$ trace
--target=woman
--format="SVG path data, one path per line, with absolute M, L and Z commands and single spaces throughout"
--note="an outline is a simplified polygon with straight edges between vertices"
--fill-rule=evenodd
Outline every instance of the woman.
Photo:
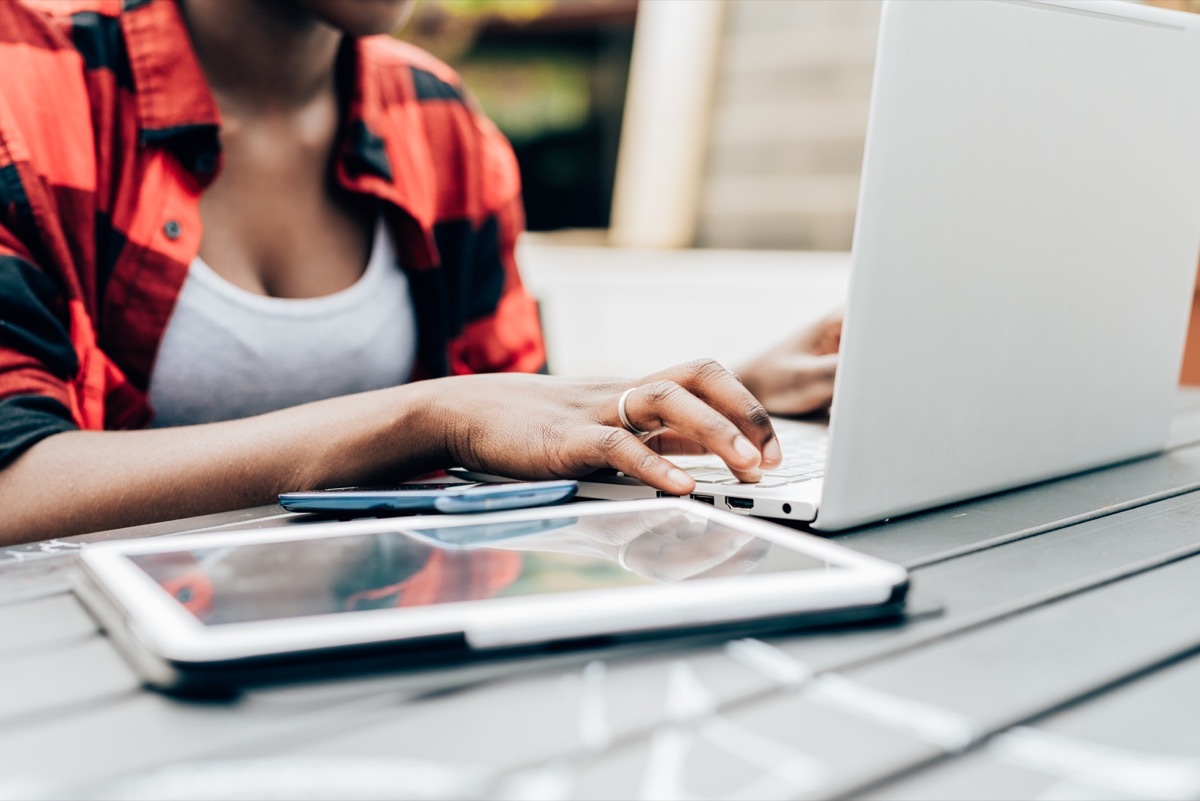
M 455 464 L 526 478 L 576 476 L 604 465 L 620 469 L 670 493 L 686 494 L 694 481 L 646 445 L 647 434 L 665 429 L 716 452 L 746 481 L 782 459 L 766 411 L 734 376 L 710 360 L 679 366 L 630 382 L 576 381 L 516 373 L 538 371 L 545 360 L 532 302 L 521 286 L 512 254 L 521 219 L 516 166 L 503 137 L 470 105 L 449 68 L 418 50 L 382 36 L 403 22 L 409 0 L 126 0 L 0 2 L 0 499 L 0 544 L 32 540 L 267 503 L 282 491 L 395 480 Z M 802 383 L 809 395 L 827 396 L 832 361 L 815 362 L 821 380 Z M 751 367 L 751 378 L 770 372 L 770 358 Z

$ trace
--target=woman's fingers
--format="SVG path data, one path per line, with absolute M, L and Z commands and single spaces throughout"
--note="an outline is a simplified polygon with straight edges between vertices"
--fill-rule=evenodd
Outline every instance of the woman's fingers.
M 589 448 L 593 455 L 587 461 L 594 466 L 606 465 L 641 481 L 646 484 L 674 495 L 687 495 L 695 489 L 695 482 L 692 477 L 671 462 L 647 447 L 645 443 L 623 428 L 601 426 L 594 429 Z
M 793 352 L 820 355 L 837 353 L 840 347 L 840 342 L 843 324 L 843 312 L 839 309 L 828 314 L 801 333 Z
M 732 421 L 679 384 L 670 380 L 662 379 L 639 386 L 626 396 L 626 414 L 631 424 L 642 430 L 656 430 L 665 428 L 696 442 L 724 460 L 740 481 L 755 482 L 760 481 L 763 456 L 758 446 L 752 443 Z
M 805 414 L 829 407 L 832 401 L 838 358 L 838 353 L 824 355 L 799 355 L 783 360 L 778 364 L 772 384 L 764 389 L 765 394 L 769 395 L 771 407 L 781 414 Z
M 736 376 L 714 360 L 706 359 L 692 362 L 656 374 L 651 380 L 656 379 L 673 381 L 685 389 L 738 429 L 755 447 L 761 455 L 761 463 L 753 467 L 773 468 L 782 461 L 782 453 L 768 413 L 759 401 L 747 390 Z M 725 456 L 728 451 L 719 451 L 706 440 L 697 440 L 722 456 L 731 468 L 744 470 L 752 466 L 744 460 L 732 461 Z M 671 429 L 692 436 L 674 425 L 668 425 Z

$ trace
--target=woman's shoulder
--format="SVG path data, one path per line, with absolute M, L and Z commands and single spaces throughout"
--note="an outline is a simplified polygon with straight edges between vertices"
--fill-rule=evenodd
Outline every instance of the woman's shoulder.
M 115 46 L 120 44 L 120 36 L 116 35 L 124 0 L 6 0 L 2 3 L 6 40 L 47 47 L 77 49 L 86 58 L 89 54 L 83 51 L 89 46 Z
M 484 174 L 473 184 L 487 187 L 506 200 L 518 187 L 516 162 L 507 140 L 487 116 L 454 69 L 433 55 L 413 45 L 388 36 L 373 36 L 361 40 L 360 56 L 370 80 L 377 88 L 376 99 L 399 119 L 422 119 L 430 155 L 437 161 L 457 160 L 464 176 L 479 168 Z M 421 110 L 413 115 L 403 109 L 415 103 Z M 396 129 L 410 134 L 406 125 L 398 125 Z
M 68 101 L 80 101 L 84 110 L 90 107 L 88 85 L 103 86 L 106 82 L 96 76 L 105 71 L 114 77 L 108 84 L 127 83 L 128 57 L 120 25 L 123 0 L 4 0 L 0 5 L 0 60 L 5 66 L 0 75 L 8 83 L 21 85 L 25 91 L 4 91 L 12 99 L 38 99 L 42 104 L 52 102 L 60 114 Z
M 373 72 L 377 78 L 385 82 L 400 82 L 417 81 L 416 91 L 420 92 L 425 88 L 433 88 L 432 80 L 429 87 L 422 87 L 419 81 L 427 76 L 451 90 L 458 99 L 462 100 L 461 80 L 455 71 L 448 65 L 423 49 L 390 36 L 381 35 L 363 38 L 361 52 L 367 69 Z
M 393 101 L 423 103 L 430 101 L 436 106 L 453 114 L 463 114 L 470 117 L 475 124 L 466 128 L 473 128 L 488 138 L 496 132 L 476 100 L 465 87 L 460 77 L 454 69 L 433 55 L 416 46 L 389 36 L 373 36 L 362 40 L 361 56 L 374 81 L 382 88 L 385 96 Z
M 116 24 L 114 16 L 121 7 L 108 2 L 69 0 L 61 3 L 3 0 L 0 4 L 0 100 L 0 140 L 7 142 L 9 152 L 30 150 L 56 162 L 90 142 L 96 91 L 107 84 L 87 77 L 102 67 L 116 70 L 117 58 L 111 47 L 120 47 L 119 37 L 99 34 L 100 29 Z M 79 159 L 67 158 L 73 164 Z

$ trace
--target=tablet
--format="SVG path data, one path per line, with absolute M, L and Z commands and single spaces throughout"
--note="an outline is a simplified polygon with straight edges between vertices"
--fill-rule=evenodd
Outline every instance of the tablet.
M 716 632 L 738 636 L 759 631 L 899 614 L 908 585 L 904 569 L 800 532 L 687 500 L 652 499 L 626 502 L 597 502 L 468 516 L 379 519 L 101 543 L 82 549 L 72 583 L 77 593 L 147 683 L 176 693 L 226 691 L 250 684 L 317 677 L 353 670 L 422 668 L 485 658 L 598 647 L 640 639 Z

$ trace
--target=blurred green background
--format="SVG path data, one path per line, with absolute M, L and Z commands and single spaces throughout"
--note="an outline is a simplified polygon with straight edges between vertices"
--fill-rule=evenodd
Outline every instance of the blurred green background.
M 638 0 L 422 0 L 409 24 L 396 35 L 436 54 L 460 72 L 468 89 L 511 141 L 521 165 L 528 230 L 543 231 L 571 228 L 607 228 Z

